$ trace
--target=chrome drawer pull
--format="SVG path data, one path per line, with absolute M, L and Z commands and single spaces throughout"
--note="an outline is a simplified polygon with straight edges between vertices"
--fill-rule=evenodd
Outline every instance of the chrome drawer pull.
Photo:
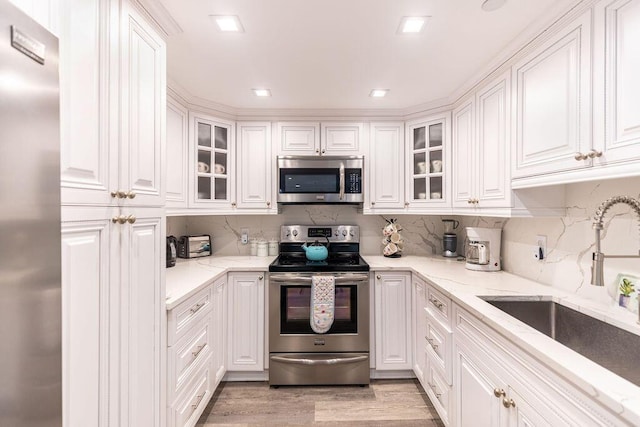
M 430 299 L 430 302 L 437 308 L 441 310 L 444 304 L 439 301 L 435 299 Z
M 198 356 L 203 350 L 206 346 L 206 344 L 202 345 L 197 347 L 199 348 L 196 351 L 192 352 L 192 354 L 196 359 Z
M 191 313 L 195 313 L 201 309 L 205 304 L 204 302 L 202 303 L 200 303 L 190 309 Z
M 199 396 L 197 396 L 197 402 L 194 404 L 192 406 L 193 409 L 196 409 L 202 401 L 206 393 Z
M 438 345 L 433 343 L 433 339 L 427 338 L 427 340 L 435 352 L 436 349 L 437 351 Z

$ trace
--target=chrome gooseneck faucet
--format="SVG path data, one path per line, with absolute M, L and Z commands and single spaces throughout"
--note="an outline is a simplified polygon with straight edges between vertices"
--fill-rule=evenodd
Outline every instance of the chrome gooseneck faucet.
M 640 221 L 640 201 L 636 199 L 626 196 L 616 196 L 604 201 L 598 208 L 594 216 L 593 227 L 595 230 L 595 251 L 593 254 L 591 284 L 597 286 L 604 286 L 603 270 L 605 257 L 608 258 L 640 258 L 640 252 L 636 255 L 606 255 L 601 252 L 601 239 L 600 232 L 604 229 L 603 218 L 609 208 L 616 204 L 624 203 L 632 207 Z

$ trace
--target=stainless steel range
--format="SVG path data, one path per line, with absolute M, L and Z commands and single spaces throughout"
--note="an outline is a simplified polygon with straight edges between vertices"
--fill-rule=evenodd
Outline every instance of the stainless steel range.
M 355 226 L 296 226 L 281 226 L 280 255 L 270 266 L 269 295 L 269 385 L 292 385 L 369 384 L 369 266 L 359 254 L 359 228 Z M 335 301 L 334 322 L 329 331 L 323 334 L 314 333 L 310 325 L 311 287 L 312 277 L 318 275 L 330 275 L 335 277 Z M 324 261 L 308 261 L 302 244 L 317 241 L 328 245 L 328 258 Z

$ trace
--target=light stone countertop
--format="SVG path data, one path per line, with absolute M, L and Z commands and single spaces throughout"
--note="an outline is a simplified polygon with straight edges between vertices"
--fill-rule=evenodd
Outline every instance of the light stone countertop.
M 376 255 L 362 255 L 373 271 L 410 271 L 417 274 L 505 338 L 583 391 L 587 395 L 600 402 L 633 425 L 640 425 L 640 388 L 616 375 L 480 299 L 478 296 L 517 296 L 527 300 L 540 299 L 551 300 L 636 334 L 640 336 L 640 327 L 637 323 L 637 316 L 616 306 L 610 301 L 597 302 L 502 271 L 496 272 L 481 272 L 464 269 L 464 262 L 440 257 L 404 256 L 400 258 L 387 258 Z M 166 270 L 167 310 L 171 309 L 227 272 L 234 271 L 268 271 L 268 266 L 276 257 L 234 256 L 223 257 L 214 256 L 190 260 L 178 260 L 177 265 Z
M 211 256 L 193 259 L 178 259 L 175 266 L 166 269 L 166 309 L 170 310 L 229 271 L 268 271 L 268 266 L 277 257 L 273 256 L 264 257 L 250 256 Z

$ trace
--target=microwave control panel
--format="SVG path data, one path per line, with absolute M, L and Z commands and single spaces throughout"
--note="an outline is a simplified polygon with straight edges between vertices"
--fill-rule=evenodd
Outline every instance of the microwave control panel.
M 358 194 L 362 192 L 361 185 L 361 169 L 345 169 L 345 193 Z

